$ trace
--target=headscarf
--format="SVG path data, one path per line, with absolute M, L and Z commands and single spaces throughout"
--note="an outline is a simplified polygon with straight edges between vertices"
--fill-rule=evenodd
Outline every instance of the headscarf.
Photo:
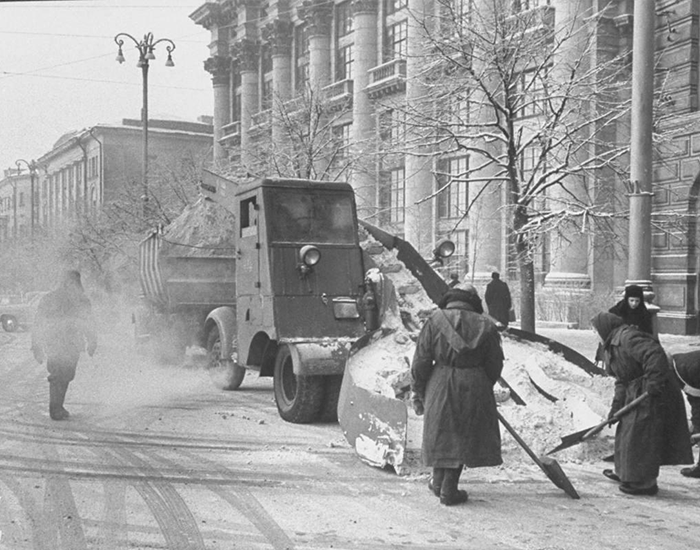
M 448 290 L 441 299 L 438 305 L 439 309 L 445 309 L 450 302 L 461 302 L 469 304 L 476 313 L 483 314 L 483 305 L 476 289 L 471 283 L 462 283 Z
M 631 297 L 635 297 L 640 299 L 641 301 L 640 307 L 643 306 L 645 307 L 644 301 L 644 297 L 643 288 L 637 285 L 630 285 L 625 288 L 625 292 L 624 296 L 625 300 Z
M 601 312 L 591 319 L 591 323 L 606 344 L 614 330 L 624 325 L 625 324 L 622 318 L 616 315 L 606 312 Z

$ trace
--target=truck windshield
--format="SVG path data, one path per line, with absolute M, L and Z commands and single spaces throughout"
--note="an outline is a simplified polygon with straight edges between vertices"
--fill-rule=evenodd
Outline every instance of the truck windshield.
M 287 189 L 274 189 L 268 200 L 270 217 L 271 241 L 279 242 L 347 243 L 351 244 L 355 242 L 356 236 L 353 218 L 353 204 L 351 195 L 315 190 Z

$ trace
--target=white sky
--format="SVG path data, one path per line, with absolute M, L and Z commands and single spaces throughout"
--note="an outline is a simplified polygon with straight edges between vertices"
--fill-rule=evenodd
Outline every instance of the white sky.
M 125 118 L 140 119 L 142 100 L 142 72 L 136 65 L 139 56 L 131 41 L 124 41 L 125 64 L 116 63 L 117 46 L 113 36 L 124 31 L 141 40 L 147 32 L 153 33 L 155 39 L 168 38 L 176 42 L 173 58 L 176 67 L 165 67 L 167 53 L 164 42 L 155 47 L 156 60 L 149 62 L 149 118 L 171 118 L 195 121 L 200 115 L 213 115 L 213 95 L 210 76 L 202 67 L 208 55 L 209 32 L 192 21 L 188 16 L 206 0 L 113 0 L 37 1 L 0 1 L 0 179 L 5 168 L 14 167 L 17 159 L 33 160 L 49 151 L 57 139 L 65 132 L 89 127 L 99 123 L 116 123 Z

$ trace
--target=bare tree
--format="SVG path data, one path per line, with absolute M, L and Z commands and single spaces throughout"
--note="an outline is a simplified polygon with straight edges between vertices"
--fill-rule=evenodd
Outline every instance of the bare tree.
M 454 181 L 468 181 L 470 194 L 459 224 L 465 224 L 478 203 L 498 197 L 498 209 L 506 225 L 506 239 L 512 244 L 511 255 L 517 264 L 520 280 L 520 313 L 523 329 L 535 331 L 535 257 L 545 238 L 569 241 L 593 232 L 610 232 L 613 218 L 625 215 L 615 205 L 614 182 L 626 173 L 621 163 L 628 151 L 628 144 L 617 142 L 618 131 L 628 123 L 630 74 L 627 52 L 611 54 L 601 49 L 597 40 L 603 20 L 602 14 L 583 11 L 576 1 L 559 4 L 556 20 L 551 6 L 521 11 L 511 0 L 438 0 L 435 18 L 414 19 L 426 41 L 420 78 L 425 93 L 423 100 L 405 107 L 407 131 L 404 153 L 440 159 L 463 154 L 469 161 L 458 173 L 443 174 L 445 183 L 423 201 L 430 201 L 447 192 Z

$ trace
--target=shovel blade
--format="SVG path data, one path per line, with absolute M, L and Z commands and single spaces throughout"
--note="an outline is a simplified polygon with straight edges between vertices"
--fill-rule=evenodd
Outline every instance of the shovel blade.
M 566 435 L 561 438 L 561 443 L 554 448 L 547 452 L 546 455 L 550 455 L 554 453 L 571 447 L 583 441 L 584 441 L 584 437 L 588 432 L 597 426 L 592 426 L 592 427 L 584 429 L 574 433 Z
M 579 495 L 557 461 L 550 457 L 540 457 L 541 468 L 551 481 L 573 499 L 580 499 Z

